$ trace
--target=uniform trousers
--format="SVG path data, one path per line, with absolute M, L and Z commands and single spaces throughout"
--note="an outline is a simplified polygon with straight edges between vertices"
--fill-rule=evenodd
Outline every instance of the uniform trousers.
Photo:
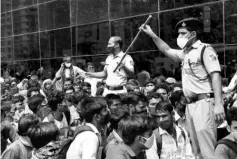
M 123 94 L 127 93 L 127 91 L 125 87 L 123 89 L 119 90 L 110 90 L 106 88 L 104 88 L 103 96 L 105 97 L 107 94 Z
M 215 121 L 214 114 L 214 99 L 212 98 L 206 98 L 193 103 L 188 104 L 186 108 L 186 117 L 188 129 L 188 131 L 190 135 L 191 143 L 193 148 L 193 152 L 195 156 L 200 159 L 214 159 L 215 154 L 214 152 L 215 146 L 217 142 L 217 125 Z

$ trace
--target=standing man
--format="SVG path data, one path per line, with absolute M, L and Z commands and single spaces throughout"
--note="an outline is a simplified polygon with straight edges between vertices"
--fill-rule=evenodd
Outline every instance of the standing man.
M 107 48 L 110 53 L 106 60 L 104 70 L 101 72 L 88 72 L 87 71 L 86 76 L 97 78 L 106 78 L 106 87 L 104 91 L 103 96 L 107 96 L 106 95 L 111 93 L 116 94 L 120 94 L 125 93 L 127 92 L 125 86 L 127 82 L 127 77 L 129 76 L 133 76 L 134 72 L 134 64 L 133 60 L 130 55 L 126 55 L 126 56 L 122 62 L 122 63 L 116 71 L 117 72 L 113 72 L 116 67 L 120 61 L 124 54 L 122 50 L 123 44 L 122 38 L 118 36 L 114 36 L 109 39 Z
M 144 26 L 144 24 L 140 29 L 142 30 L 151 37 L 161 52 L 174 60 L 182 62 L 182 81 L 184 94 L 189 101 L 189 103 L 186 108 L 186 112 L 188 125 L 192 143 L 194 154 L 200 158 L 207 159 L 214 159 L 214 149 L 216 144 L 217 136 L 217 123 L 221 123 L 225 117 L 222 98 L 222 93 L 221 78 L 220 74 L 221 70 L 219 62 L 215 51 L 210 45 L 202 43 L 198 38 L 198 29 L 201 28 L 202 24 L 198 19 L 194 18 L 188 18 L 184 19 L 177 23 L 176 28 L 178 31 L 177 45 L 183 50 L 178 50 L 170 48 L 165 42 L 156 35 L 148 25 Z M 204 63 L 202 64 L 201 60 L 202 58 Z M 204 52 L 201 58 L 202 52 L 203 50 Z

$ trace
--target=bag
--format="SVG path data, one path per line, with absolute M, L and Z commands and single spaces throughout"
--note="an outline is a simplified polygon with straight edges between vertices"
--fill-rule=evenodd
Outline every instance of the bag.
M 162 147 L 162 137 L 161 137 L 159 132 L 159 128 L 160 127 L 156 128 L 153 132 L 156 138 L 157 148 L 157 153 L 159 157 L 160 158 Z M 180 127 L 179 127 L 181 131 L 182 137 L 183 135 L 185 142 L 186 140 L 186 136 L 182 128 Z
M 79 134 L 83 132 L 88 131 L 94 132 L 91 127 L 84 125 L 79 126 L 77 129 L 76 129 L 74 133 L 74 137 L 66 140 L 62 142 L 62 143 L 59 149 L 55 158 L 58 159 L 64 159 L 66 158 L 66 154 L 71 144 L 77 136 Z
M 215 149 L 219 144 L 223 144 L 227 146 L 237 153 L 237 143 L 235 143 L 235 142 L 228 139 L 222 139 L 218 141 L 216 146 Z

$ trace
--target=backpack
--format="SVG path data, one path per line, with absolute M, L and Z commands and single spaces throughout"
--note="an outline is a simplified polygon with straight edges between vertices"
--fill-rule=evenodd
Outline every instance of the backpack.
M 218 141 L 215 148 L 220 144 L 223 144 L 227 146 L 231 149 L 237 153 L 237 143 L 228 139 L 222 139 Z
M 162 138 L 159 132 L 159 128 L 160 127 L 156 128 L 153 132 L 156 138 L 157 148 L 157 153 L 159 157 L 160 158 L 162 147 Z M 179 127 L 181 131 L 182 137 L 183 135 L 185 142 L 186 140 L 186 136 L 183 129 L 180 127 Z
M 68 139 L 62 142 L 61 146 L 60 146 L 59 150 L 58 150 L 55 158 L 58 159 L 64 159 L 66 158 L 66 154 L 71 144 L 77 136 L 79 134 L 83 132 L 88 131 L 94 132 L 91 127 L 90 127 L 86 125 L 82 125 L 80 126 L 75 130 L 73 138 Z

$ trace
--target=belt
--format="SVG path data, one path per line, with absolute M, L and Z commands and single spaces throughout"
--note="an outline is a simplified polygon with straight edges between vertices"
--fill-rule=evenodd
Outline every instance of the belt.
M 125 88 L 123 86 L 119 86 L 115 87 L 107 86 L 106 84 L 106 88 L 109 90 L 113 90 L 111 91 L 118 90 L 123 90 Z
M 190 98 L 187 98 L 188 103 L 194 103 L 200 100 L 208 98 L 214 98 L 214 93 L 206 93 L 202 94 L 198 94 Z

